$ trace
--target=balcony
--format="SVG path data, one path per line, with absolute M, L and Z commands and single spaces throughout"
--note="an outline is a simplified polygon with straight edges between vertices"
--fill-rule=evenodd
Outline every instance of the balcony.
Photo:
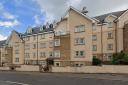
M 55 36 L 62 36 L 70 34 L 70 32 L 68 31 L 63 31 L 65 32 L 58 31 L 60 32 L 55 32 Z

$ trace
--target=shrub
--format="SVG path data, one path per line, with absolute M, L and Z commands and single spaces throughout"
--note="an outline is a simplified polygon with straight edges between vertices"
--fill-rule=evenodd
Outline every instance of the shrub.
M 93 65 L 101 65 L 102 63 L 103 62 L 99 59 L 95 57 L 93 57 Z
M 117 65 L 128 65 L 128 54 L 127 54 L 122 51 L 119 53 L 113 54 L 112 64 Z

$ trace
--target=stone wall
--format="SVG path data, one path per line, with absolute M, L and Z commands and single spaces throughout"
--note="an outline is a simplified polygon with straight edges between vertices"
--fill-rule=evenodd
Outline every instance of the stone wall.
M 78 67 L 52 67 L 52 72 L 65 72 L 78 73 L 128 73 L 128 66 L 119 66 L 115 65 L 117 66 L 113 65 L 104 65 L 102 66 L 92 66 Z
M 21 67 L 14 69 L 17 71 L 24 71 L 35 72 L 39 71 L 39 66 L 29 65 L 21 65 Z

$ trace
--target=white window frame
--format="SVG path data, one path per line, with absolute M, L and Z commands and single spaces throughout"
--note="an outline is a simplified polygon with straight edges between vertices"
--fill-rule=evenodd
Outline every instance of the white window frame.
M 54 50 L 54 57 L 56 58 L 60 58 L 60 50 L 56 50 L 55 52 Z
M 112 39 L 113 37 L 113 32 L 108 32 L 108 39 Z M 112 35 L 109 35 L 110 34 Z
M 76 38 L 75 41 L 75 45 L 85 45 L 85 38 Z M 81 42 L 82 39 L 83 42 Z
M 92 48 L 93 51 L 97 51 L 97 45 L 93 45 Z
M 75 57 L 78 58 L 84 58 L 86 54 L 85 55 L 85 51 L 81 50 L 83 51 L 75 51 Z M 83 52 L 83 55 L 81 55 L 81 52 Z
M 108 22 L 108 28 L 112 28 L 113 26 L 113 22 Z
M 108 44 L 107 47 L 108 50 L 113 50 L 113 45 L 114 44 Z M 111 49 L 110 46 L 110 45 L 111 45 Z
M 97 40 L 97 35 L 92 35 L 92 40 L 95 41 Z
M 60 39 L 55 39 L 54 44 L 56 46 L 60 46 Z
M 85 32 L 85 25 L 80 25 L 75 27 L 75 32 L 77 33 L 81 32 Z

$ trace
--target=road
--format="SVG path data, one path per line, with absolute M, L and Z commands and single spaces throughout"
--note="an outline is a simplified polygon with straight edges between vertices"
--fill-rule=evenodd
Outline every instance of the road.
M 0 85 L 128 85 L 128 76 L 124 75 L 117 75 L 101 74 L 74 74 L 64 73 L 60 74 L 54 73 L 38 73 L 30 72 L 32 73 L 24 72 L 0 72 Z

